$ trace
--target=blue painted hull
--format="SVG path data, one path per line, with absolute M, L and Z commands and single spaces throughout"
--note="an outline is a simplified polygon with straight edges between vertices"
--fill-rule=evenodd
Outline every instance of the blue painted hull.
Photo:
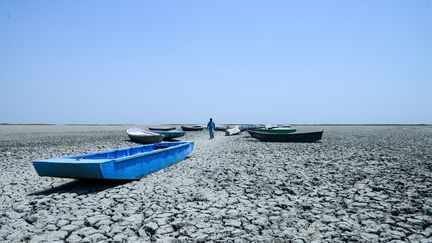
M 66 178 L 89 179 L 131 180 L 137 180 L 152 173 L 165 168 L 186 158 L 193 150 L 194 146 L 194 142 L 165 142 L 127 148 L 90 154 L 77 155 L 45 160 L 37 160 L 33 162 L 34 167 L 37 173 L 41 176 L 45 176 Z

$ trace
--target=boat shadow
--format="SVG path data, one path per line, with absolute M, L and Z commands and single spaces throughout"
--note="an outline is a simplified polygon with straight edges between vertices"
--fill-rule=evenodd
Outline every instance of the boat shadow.
M 56 186 L 46 189 L 39 191 L 34 192 L 27 194 L 30 196 L 46 196 L 54 193 L 58 194 L 67 193 L 75 193 L 79 195 L 93 194 L 121 185 L 131 182 L 131 180 L 107 180 L 85 179 L 77 179 L 72 181 Z
M 124 141 L 129 143 L 133 145 L 146 145 L 144 144 L 138 143 L 133 141 L 130 139 L 124 139 Z

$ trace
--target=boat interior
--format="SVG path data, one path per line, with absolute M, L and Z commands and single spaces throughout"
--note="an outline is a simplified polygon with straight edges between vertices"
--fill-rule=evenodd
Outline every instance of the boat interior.
M 165 143 L 159 143 L 141 146 L 122 149 L 115 150 L 96 153 L 72 156 L 71 156 L 67 158 L 80 159 L 116 159 L 128 156 L 132 156 L 134 155 L 161 149 L 164 149 L 170 147 L 175 146 L 186 143 L 184 142 L 173 142 L 169 143 L 163 142 Z

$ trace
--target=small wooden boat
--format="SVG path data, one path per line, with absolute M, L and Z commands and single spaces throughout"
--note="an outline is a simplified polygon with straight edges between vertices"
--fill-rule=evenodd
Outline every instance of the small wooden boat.
M 181 126 L 181 129 L 184 131 L 202 131 L 204 127 L 200 125 L 194 125 L 192 126 Z
M 161 130 L 153 130 L 152 132 L 160 134 L 163 138 L 165 140 L 169 140 L 184 136 L 185 134 L 185 132 L 184 131 L 174 130 L 165 131 Z
M 95 153 L 70 156 L 45 160 L 37 160 L 32 163 L 37 173 L 41 176 L 45 176 L 66 178 L 89 179 L 129 180 L 136 180 L 159 170 L 163 169 L 184 159 L 191 153 L 194 147 L 194 142 L 165 142 L 159 143 Z
M 225 131 L 225 135 L 228 136 L 237 135 L 241 133 L 242 132 L 239 127 L 240 126 L 235 126 L 237 127 L 230 128 Z
M 173 126 L 158 126 L 156 127 L 148 127 L 149 130 L 166 131 L 174 130 L 177 128 Z
M 153 132 L 147 131 L 141 128 L 129 128 L 128 130 L 127 128 L 127 133 L 130 139 L 134 142 L 143 144 L 156 143 L 161 142 L 163 138 L 163 136 L 157 133 Z
M 254 129 L 254 131 L 269 133 L 280 134 L 284 134 L 289 133 L 296 132 L 296 129 L 292 128 L 280 127 L 276 128 L 268 128 L 270 129 L 260 128 Z
M 249 130 L 248 132 L 252 137 L 257 139 L 261 141 L 270 142 L 314 142 L 322 139 L 322 137 L 323 131 L 311 132 L 304 132 L 298 133 L 300 132 L 286 133 L 272 133 Z

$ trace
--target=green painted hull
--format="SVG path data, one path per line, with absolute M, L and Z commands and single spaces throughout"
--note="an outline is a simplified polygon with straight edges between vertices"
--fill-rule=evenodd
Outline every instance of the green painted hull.
M 203 127 L 198 125 L 194 125 L 196 126 L 181 126 L 181 129 L 184 131 L 202 131 L 203 129 Z
M 251 136 L 252 137 L 265 142 L 315 142 L 322 139 L 322 137 L 323 131 L 312 132 L 308 132 L 296 133 L 298 132 L 283 134 L 277 134 L 273 133 L 259 132 L 251 130 L 247 131 Z
M 273 134 L 286 134 L 296 132 L 296 129 L 292 128 L 275 129 L 269 129 L 261 128 L 257 128 L 259 129 L 254 129 L 254 131 L 261 132 L 263 132 Z
M 176 130 L 165 131 L 161 130 L 154 130 L 152 131 L 159 134 L 164 138 L 162 139 L 168 140 L 181 137 L 185 135 L 185 132 Z

